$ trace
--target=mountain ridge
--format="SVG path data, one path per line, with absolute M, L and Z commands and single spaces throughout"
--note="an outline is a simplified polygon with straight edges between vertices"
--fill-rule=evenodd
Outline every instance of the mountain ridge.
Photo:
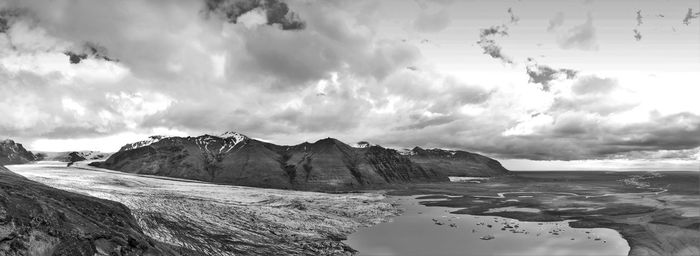
M 152 136 L 147 140 L 127 144 L 103 162 L 96 162 L 90 165 L 126 172 L 174 177 L 226 184 L 302 190 L 367 188 L 395 184 L 421 182 L 443 182 L 448 180 L 447 175 L 468 176 L 472 172 L 478 171 L 477 176 L 488 176 L 501 175 L 509 172 L 497 161 L 477 154 L 461 151 L 453 154 L 458 156 L 457 160 L 462 164 L 475 162 L 460 170 L 458 164 L 445 164 L 449 159 L 426 154 L 421 148 L 411 155 L 402 154 L 397 150 L 374 145 L 368 145 L 364 147 L 353 147 L 339 140 L 329 137 L 312 143 L 306 142 L 295 145 L 279 145 L 254 139 L 239 133 L 227 132 L 217 136 L 206 134 L 194 137 L 164 136 Z

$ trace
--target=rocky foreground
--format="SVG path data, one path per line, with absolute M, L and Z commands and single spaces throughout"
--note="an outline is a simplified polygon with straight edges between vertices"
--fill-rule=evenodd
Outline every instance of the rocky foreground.
M 157 242 L 176 247 L 185 255 L 352 255 L 356 251 L 341 242 L 345 236 L 360 227 L 373 225 L 399 213 L 397 208 L 384 200 L 383 195 L 371 193 L 334 194 L 267 189 L 211 184 L 153 176 L 146 176 L 117 172 L 85 166 L 78 163 L 78 167 L 67 167 L 62 163 L 55 162 L 51 163 L 42 163 L 9 166 L 12 170 L 31 179 L 57 188 L 123 203 L 130 209 L 140 229 Z
M 14 256 L 25 255 L 166 255 L 177 255 L 170 245 L 163 244 L 145 235 L 127 207 L 119 203 L 55 189 L 20 176 L 0 165 L 0 255 Z
M 22 144 L 21 144 L 9 139 L 4 140 L 0 140 L 0 165 L 17 164 L 21 164 L 36 160 L 36 156 L 31 152 L 25 149 Z

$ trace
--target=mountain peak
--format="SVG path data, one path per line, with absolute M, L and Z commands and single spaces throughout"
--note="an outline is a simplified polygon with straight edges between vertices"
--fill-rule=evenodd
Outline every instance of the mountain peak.
M 317 141 L 314 143 L 313 144 L 325 145 L 328 144 L 338 144 L 345 145 L 345 143 L 334 138 L 329 137 L 322 139 L 321 139 Z
M 248 138 L 246 135 L 236 132 L 231 131 L 227 131 L 218 136 L 224 138 L 234 138 L 237 142 L 245 139 Z
M 11 139 L 2 139 L 4 140 L 0 140 L 0 143 L 3 144 L 9 144 L 11 145 L 16 143 Z

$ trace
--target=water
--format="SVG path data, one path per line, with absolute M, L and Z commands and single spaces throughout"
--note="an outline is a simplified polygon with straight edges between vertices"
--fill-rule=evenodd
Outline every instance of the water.
M 523 222 L 508 218 L 459 214 L 449 214 L 455 208 L 439 207 L 428 207 L 418 204 L 419 200 L 414 197 L 393 197 L 405 211 L 402 215 L 394 218 L 389 222 L 362 229 L 348 237 L 347 244 L 360 251 L 360 255 L 372 256 L 387 255 L 415 256 L 434 255 L 586 255 L 628 255 L 629 246 L 619 233 L 611 229 L 600 228 L 588 229 L 578 229 L 570 228 L 567 222 Z M 492 240 L 481 240 L 488 236 L 494 236 Z M 512 227 L 501 230 L 506 224 Z

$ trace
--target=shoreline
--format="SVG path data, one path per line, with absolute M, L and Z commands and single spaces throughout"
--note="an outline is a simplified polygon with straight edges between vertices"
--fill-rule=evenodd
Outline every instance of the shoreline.
M 643 188 L 623 184 L 621 177 L 627 173 L 615 173 L 614 179 L 603 177 L 583 182 L 572 179 L 575 183 L 569 188 L 562 187 L 562 181 L 548 176 L 540 177 L 541 173 L 527 173 L 525 177 L 508 177 L 495 179 L 482 184 L 444 184 L 440 186 L 429 184 L 418 185 L 402 190 L 392 191 L 388 195 L 420 195 L 431 194 L 423 199 L 442 199 L 420 202 L 426 206 L 440 206 L 455 209 L 449 213 L 512 218 L 522 221 L 551 221 L 572 220 L 568 225 L 573 228 L 608 228 L 616 230 L 628 243 L 630 247 L 629 255 L 700 255 L 700 214 L 693 210 L 700 206 L 700 198 L 697 198 L 697 173 L 677 172 L 672 175 L 668 173 L 658 177 L 653 177 L 646 179 L 653 185 Z M 488 210 L 501 207 L 535 208 L 541 211 L 537 213 L 512 211 L 488 212 Z M 666 182 L 682 180 L 688 185 L 673 184 L 677 187 L 662 188 Z M 677 177 L 673 175 L 690 175 L 695 179 L 689 179 L 684 176 Z M 549 179 L 542 182 L 538 179 Z

